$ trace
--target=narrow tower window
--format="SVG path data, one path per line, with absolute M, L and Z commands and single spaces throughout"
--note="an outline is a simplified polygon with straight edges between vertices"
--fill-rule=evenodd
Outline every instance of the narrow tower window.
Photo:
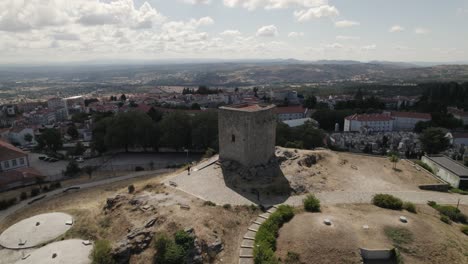
M 235 142 L 235 136 L 234 133 L 231 137 L 231 142 Z

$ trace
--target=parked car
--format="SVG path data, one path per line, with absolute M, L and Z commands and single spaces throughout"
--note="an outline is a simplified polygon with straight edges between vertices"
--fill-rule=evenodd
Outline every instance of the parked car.
M 83 163 L 84 161 L 83 157 L 77 157 L 76 156 L 75 161 L 79 163 Z
M 39 156 L 38 159 L 43 161 L 48 157 L 45 156 Z

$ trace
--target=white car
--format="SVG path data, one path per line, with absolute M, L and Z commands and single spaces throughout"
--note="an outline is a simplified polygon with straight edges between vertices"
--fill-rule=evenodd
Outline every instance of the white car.
M 75 162 L 82 163 L 84 162 L 84 159 L 81 157 L 78 157 L 74 159 L 77 161 Z

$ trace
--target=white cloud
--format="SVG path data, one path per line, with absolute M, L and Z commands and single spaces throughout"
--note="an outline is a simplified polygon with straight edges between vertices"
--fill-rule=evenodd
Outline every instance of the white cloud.
M 328 0 L 224 0 L 224 5 L 232 8 L 235 7 L 240 7 L 245 8 L 249 10 L 254 10 L 258 8 L 271 9 L 281 9 L 293 7 L 315 7 L 325 5 L 328 3 Z
M 342 20 L 335 22 L 335 27 L 339 28 L 343 28 L 356 26 L 360 25 L 360 23 L 355 21 L 345 20 Z
M 296 20 L 302 22 L 317 18 L 328 17 L 334 17 L 339 15 L 339 12 L 336 7 L 327 5 L 322 5 L 324 6 L 314 7 L 294 12 L 294 17 L 295 15 Z
M 324 45 L 325 48 L 332 49 L 340 49 L 344 47 L 342 44 L 338 43 L 330 43 L 332 44 L 328 44 Z
M 257 30 L 256 36 L 261 37 L 274 37 L 278 35 L 278 31 L 276 26 L 272 25 L 268 25 L 262 27 Z
M 337 38 L 335 39 L 340 40 L 358 40 L 361 38 L 357 36 L 349 36 L 339 35 L 335 37 Z
M 372 44 L 370 45 L 363 46 L 362 45 L 361 50 L 372 51 L 370 50 L 374 50 L 378 47 L 374 44 Z
M 417 29 L 416 27 L 414 31 L 415 33 L 416 34 L 423 35 L 431 33 L 430 32 L 430 30 L 425 28 L 419 27 Z
M 182 0 L 186 3 L 194 5 L 199 4 L 204 4 L 206 5 L 211 3 L 211 0 Z
M 396 25 L 392 26 L 389 30 L 389 32 L 394 33 L 398 32 L 402 32 L 406 29 L 405 28 L 399 25 Z
M 241 35 L 241 32 L 237 30 L 226 30 L 221 33 L 219 34 L 223 36 L 228 36 L 232 37 Z
M 288 35 L 288 37 L 292 38 L 303 37 L 305 34 L 302 32 L 290 32 Z

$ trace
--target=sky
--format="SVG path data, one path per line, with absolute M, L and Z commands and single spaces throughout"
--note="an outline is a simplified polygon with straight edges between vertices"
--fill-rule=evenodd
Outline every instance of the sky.
M 127 60 L 202 59 L 285 59 L 292 58 L 302 60 L 351 60 L 368 61 L 372 60 L 449 62 L 468 61 L 468 0 L 240 0 L 13 0 L 0 0 L 0 64 L 19 63 Z

